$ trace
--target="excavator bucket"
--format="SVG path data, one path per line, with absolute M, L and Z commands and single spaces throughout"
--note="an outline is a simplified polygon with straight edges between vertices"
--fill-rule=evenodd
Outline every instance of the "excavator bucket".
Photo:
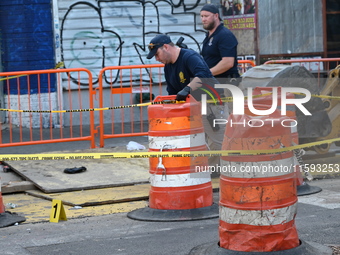
M 329 72 L 329 76 L 320 94 L 326 96 L 334 96 L 331 98 L 323 98 L 322 100 L 326 111 L 329 117 L 332 124 L 332 129 L 330 133 L 325 137 L 321 137 L 316 140 L 320 141 L 340 137 L 340 100 L 334 97 L 340 97 L 340 65 L 334 69 Z M 314 149 L 319 153 L 325 153 L 329 151 L 330 144 L 322 144 Z M 340 142 L 335 142 L 336 146 L 340 146 Z
M 240 86 L 243 90 L 245 94 L 248 87 L 293 87 L 304 88 L 310 91 L 311 94 L 319 95 L 320 93 L 317 80 L 304 66 L 298 66 L 274 64 L 269 65 L 264 65 L 256 66 L 246 72 L 242 76 L 242 80 Z M 296 113 L 298 124 L 297 126 L 300 143 L 304 143 L 317 140 L 315 139 L 329 135 L 332 129 L 332 123 L 325 108 L 323 101 L 319 98 L 313 96 L 310 101 L 304 104 L 304 107 L 313 115 L 306 116 L 296 107 Z M 296 98 L 303 97 L 299 95 L 295 95 Z

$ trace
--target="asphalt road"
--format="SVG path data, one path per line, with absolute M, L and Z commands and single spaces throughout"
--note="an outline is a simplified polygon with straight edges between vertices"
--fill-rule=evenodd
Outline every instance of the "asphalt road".
M 180 222 L 150 222 L 131 220 L 121 213 L 104 216 L 76 219 L 54 223 L 21 224 L 0 229 L 0 254 L 5 255 L 9 254 L 22 255 L 32 254 L 47 255 L 55 254 L 110 255 L 138 255 L 142 254 L 155 255 L 181 255 L 188 254 L 192 248 L 204 243 L 218 241 L 218 219 Z M 299 234 L 299 238 L 305 241 L 311 241 L 326 245 L 340 245 L 340 179 L 326 179 L 312 182 L 311 185 L 317 185 L 323 189 L 322 193 L 299 197 L 298 213 L 295 221 Z M 218 193 L 214 193 L 214 198 L 218 202 Z

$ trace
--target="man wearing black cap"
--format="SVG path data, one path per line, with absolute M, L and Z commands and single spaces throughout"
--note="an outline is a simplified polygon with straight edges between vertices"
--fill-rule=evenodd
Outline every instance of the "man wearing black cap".
M 222 83 L 230 83 L 230 78 L 239 78 L 240 76 L 238 72 L 237 64 L 237 48 L 238 42 L 234 34 L 221 23 L 221 19 L 219 15 L 219 11 L 217 7 L 213 4 L 207 4 L 202 7 L 200 13 L 201 19 L 204 29 L 208 31 L 205 38 L 203 42 L 202 53 L 203 57 L 210 69 L 213 75 Z M 227 81 L 219 78 L 228 78 Z
M 218 83 L 213 76 L 206 63 L 198 53 L 192 50 L 180 48 L 173 43 L 168 35 L 163 34 L 159 34 L 150 41 L 149 48 L 149 53 L 147 57 L 149 59 L 155 57 L 158 62 L 165 64 L 164 71 L 165 77 L 167 84 L 167 90 L 170 95 L 177 95 L 176 100 L 180 101 L 185 100 L 191 91 L 193 95 L 199 101 L 201 93 L 197 90 L 202 84 L 207 83 L 212 87 Z M 218 95 L 214 96 L 218 98 Z
M 217 103 L 216 105 L 209 106 L 207 110 L 208 114 L 204 116 L 203 121 L 204 128 L 208 138 L 208 145 L 211 150 L 220 150 L 222 145 L 224 133 L 224 128 L 220 126 L 218 130 L 212 126 L 206 118 L 211 113 L 215 115 L 214 118 L 221 118 L 226 119 L 228 115 L 228 109 L 226 105 L 224 105 L 220 99 L 223 95 L 223 89 L 214 89 L 214 85 L 218 83 L 212 74 L 209 68 L 201 56 L 197 52 L 190 49 L 179 48 L 173 43 L 168 35 L 163 34 L 159 34 L 151 40 L 148 46 L 149 50 L 148 59 L 155 57 L 158 62 L 165 64 L 164 69 L 164 73 L 167 84 L 167 92 L 171 95 L 177 95 L 176 100 L 180 101 L 185 100 L 190 93 L 191 93 L 194 98 L 199 101 L 201 100 L 201 95 L 207 93 L 215 99 Z M 208 161 L 210 165 L 219 163 L 219 158 Z

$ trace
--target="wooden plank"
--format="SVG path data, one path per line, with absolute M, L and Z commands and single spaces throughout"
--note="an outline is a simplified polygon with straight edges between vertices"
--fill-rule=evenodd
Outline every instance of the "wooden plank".
M 46 193 L 66 192 L 93 189 L 132 185 L 135 184 L 148 183 L 149 173 L 149 161 L 147 158 L 135 159 L 90 159 L 80 160 L 76 159 L 72 160 L 50 160 L 28 161 L 11 161 L 6 163 L 11 166 L 15 173 L 32 182 L 40 189 Z M 111 152 L 116 150 L 123 151 L 128 151 L 123 148 L 99 148 L 95 150 L 86 150 L 72 151 L 72 153 Z M 74 174 L 67 174 L 63 172 L 65 168 L 79 167 L 84 166 L 88 169 L 84 172 Z M 63 151 L 62 153 L 68 153 L 68 151 Z M 61 152 L 50 152 L 53 153 L 59 153 Z
M 150 187 L 147 183 L 142 185 L 118 187 L 101 189 L 97 189 L 78 191 L 58 193 L 46 194 L 38 190 L 28 191 L 27 190 L 27 194 L 37 197 L 52 201 L 52 199 L 57 199 L 62 201 L 64 205 L 75 206 L 83 206 L 81 207 L 90 206 L 118 203 L 127 202 L 133 201 L 144 200 L 148 199 Z
M 14 182 L 11 182 L 2 186 L 1 187 L 2 194 L 14 193 L 19 192 L 24 192 L 28 190 L 32 190 L 36 189 L 35 185 L 32 182 L 28 181 L 18 181 Z
M 25 192 L 28 194 L 33 196 L 51 201 L 55 199 L 61 200 L 65 205 L 74 206 L 82 206 L 82 207 L 116 203 L 129 202 L 134 201 L 147 200 L 149 197 L 150 184 L 141 184 L 139 185 L 135 185 L 129 186 L 108 188 L 102 189 L 97 189 L 78 191 L 47 194 L 46 194 L 38 190 L 32 190 Z M 212 181 L 213 190 L 218 192 L 219 182 L 219 178 L 213 178 Z

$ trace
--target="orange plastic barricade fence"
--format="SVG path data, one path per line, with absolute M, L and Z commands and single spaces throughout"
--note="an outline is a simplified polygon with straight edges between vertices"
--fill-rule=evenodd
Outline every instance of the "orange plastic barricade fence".
M 238 60 L 238 69 L 240 74 L 243 74 L 244 73 L 251 68 L 255 66 L 255 63 L 253 61 L 249 60 Z
M 80 141 L 90 141 L 90 147 L 95 148 L 94 111 L 71 111 L 81 109 L 90 109 L 94 108 L 92 93 L 95 93 L 92 87 L 92 75 L 90 71 L 84 68 L 72 68 L 70 69 L 57 69 L 26 71 L 8 72 L 0 72 L 0 87 L 4 88 L 3 107 L 0 122 L 0 148 L 4 147 L 65 142 Z M 86 82 L 86 91 L 82 93 L 81 86 Z
M 303 66 L 312 73 L 313 73 L 318 80 L 319 87 L 323 87 L 325 80 L 328 76 L 329 71 L 333 69 L 340 64 L 340 58 L 314 58 L 312 59 L 298 59 L 272 60 L 268 61 L 263 64 L 283 64 L 298 65 Z
M 99 108 L 116 107 L 127 105 L 146 104 L 154 99 L 158 95 L 166 94 L 164 83 L 163 64 L 151 64 L 147 65 L 140 65 L 118 66 L 107 67 L 101 70 L 99 74 Z M 100 147 L 104 147 L 104 140 L 110 138 L 123 137 L 140 136 L 147 135 L 148 129 L 147 107 L 142 106 L 114 109 L 100 112 L 100 121 L 99 125 L 100 135 Z

